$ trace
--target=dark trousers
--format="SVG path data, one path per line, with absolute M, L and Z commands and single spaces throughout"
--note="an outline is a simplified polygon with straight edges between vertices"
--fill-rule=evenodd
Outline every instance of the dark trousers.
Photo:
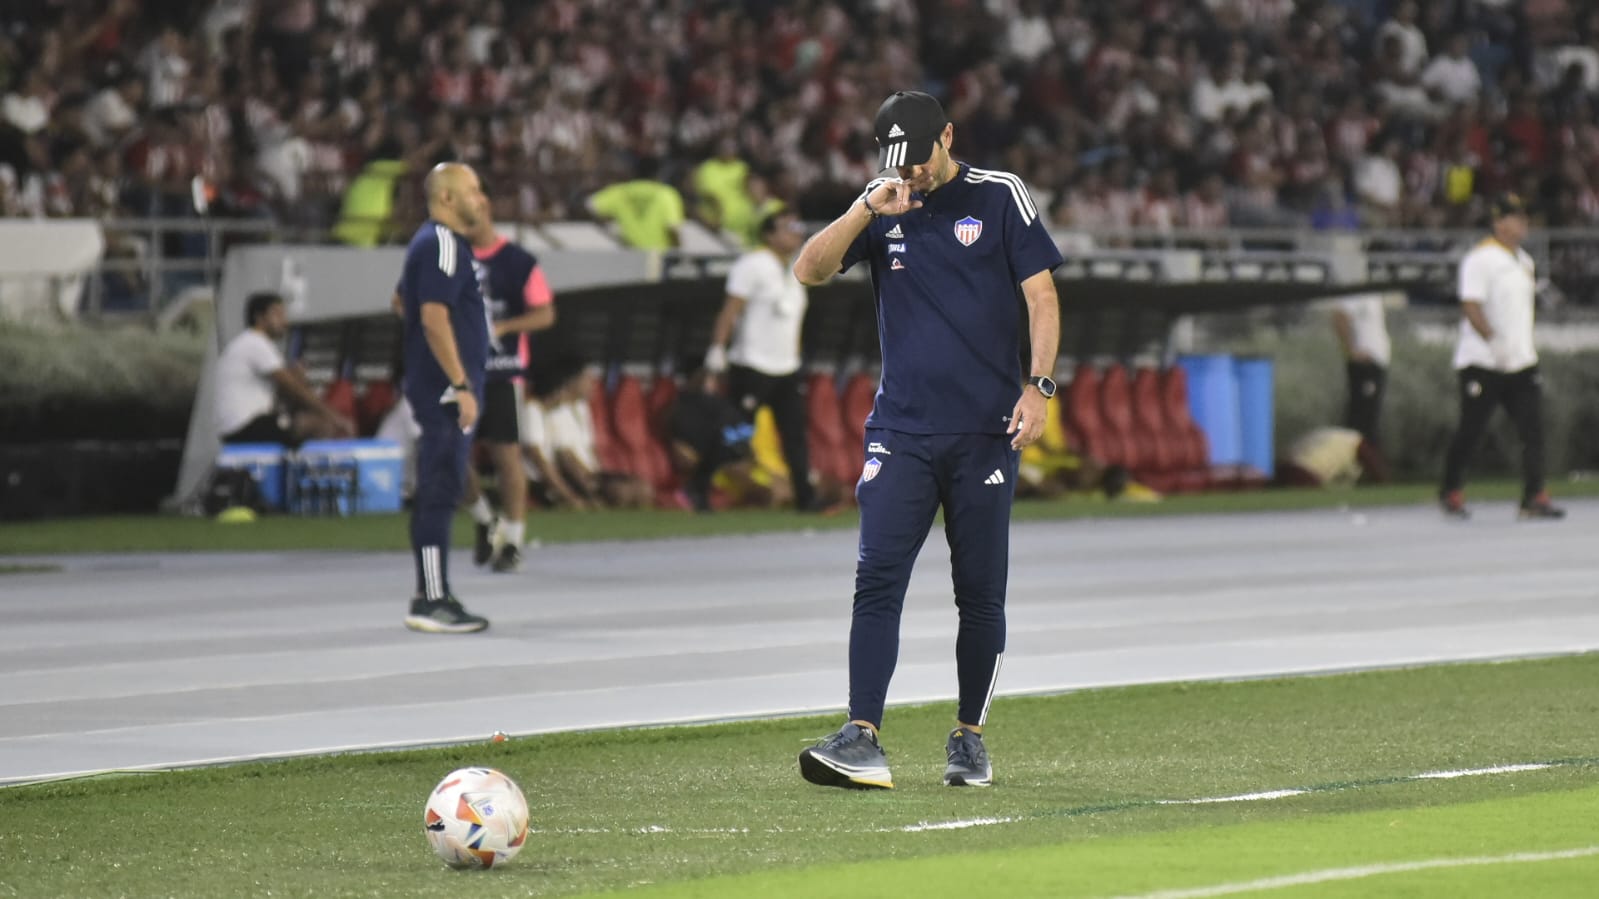
M 814 493 L 809 476 L 810 468 L 808 455 L 807 414 L 799 372 L 781 376 L 768 375 L 747 367 L 734 365 L 729 367 L 727 375 L 727 395 L 746 419 L 752 422 L 759 407 L 765 405 L 771 408 L 779 434 L 785 461 L 789 467 L 796 508 L 804 509 L 814 504 Z
M 416 445 L 416 480 L 410 526 L 410 535 L 416 569 L 417 595 L 429 599 L 440 599 L 449 595 L 448 562 L 452 521 L 465 484 L 466 469 L 473 438 L 459 429 L 457 405 L 422 402 L 413 399 L 412 404 L 421 432 Z
M 1460 421 L 1448 451 L 1442 487 L 1445 492 L 1460 489 L 1464 486 L 1464 476 L 1495 409 L 1503 405 L 1514 423 L 1522 448 L 1523 502 L 1533 499 L 1545 489 L 1541 408 L 1541 377 L 1536 365 L 1518 372 L 1504 373 L 1471 366 L 1458 372 Z
M 1386 384 L 1386 371 L 1384 367 L 1372 362 L 1349 361 L 1346 366 L 1348 389 L 1348 400 L 1345 419 L 1346 427 L 1359 432 L 1374 447 L 1378 445 L 1378 432 L 1381 406 Z
M 856 492 L 862 514 L 849 654 L 850 682 L 850 718 L 881 725 L 888 687 L 898 660 L 900 618 L 912 569 L 939 508 L 943 508 L 959 624 L 956 649 L 960 723 L 981 726 L 985 721 L 1005 648 L 1006 628 L 1004 607 L 1007 583 L 1009 526 L 1019 457 L 1005 434 L 918 435 L 880 429 L 866 430 L 866 462 Z

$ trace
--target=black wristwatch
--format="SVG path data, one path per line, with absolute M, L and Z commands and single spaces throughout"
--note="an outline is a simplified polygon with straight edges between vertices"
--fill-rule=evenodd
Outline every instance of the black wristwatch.
M 1057 384 L 1050 376 L 1035 376 L 1029 378 L 1027 382 L 1030 385 L 1036 387 L 1045 398 L 1053 398 L 1057 391 Z

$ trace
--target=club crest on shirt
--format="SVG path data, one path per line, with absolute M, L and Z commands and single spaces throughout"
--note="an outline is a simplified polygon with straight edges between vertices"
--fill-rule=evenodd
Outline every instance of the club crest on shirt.
M 984 227 L 982 221 L 968 215 L 954 224 L 954 232 L 956 239 L 965 246 L 970 247 L 980 236 Z
M 883 464 L 880 459 L 874 457 L 867 460 L 863 468 L 861 478 L 863 482 L 868 482 L 872 480 L 877 476 L 881 469 Z
M 892 270 L 904 270 L 906 267 L 899 258 L 896 256 L 892 258 L 890 269 Z

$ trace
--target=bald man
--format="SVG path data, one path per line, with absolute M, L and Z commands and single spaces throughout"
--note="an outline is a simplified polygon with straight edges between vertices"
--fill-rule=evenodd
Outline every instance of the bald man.
M 404 308 L 405 393 L 421 430 L 416 449 L 416 476 L 411 523 L 417 589 L 404 624 L 414 630 L 432 633 L 470 633 L 486 629 L 489 621 L 466 611 L 449 587 L 448 564 L 452 517 L 461 495 L 473 433 L 482 401 L 492 325 L 475 271 L 477 265 L 467 235 L 491 214 L 477 174 L 468 166 L 443 162 L 428 174 L 425 184 L 429 216 L 409 242 L 397 291 Z

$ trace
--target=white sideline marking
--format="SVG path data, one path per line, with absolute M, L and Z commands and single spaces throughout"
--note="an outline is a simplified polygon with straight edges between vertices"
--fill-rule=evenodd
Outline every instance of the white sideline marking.
M 1493 767 L 1489 768 L 1431 772 L 1415 775 L 1413 779 L 1452 779 L 1462 777 L 1539 770 L 1550 768 L 1551 764 L 1538 763 L 1534 764 L 1519 764 Z
M 1164 805 L 1187 805 L 1254 801 L 1275 799 L 1307 794 L 1311 791 L 1300 789 L 1284 789 L 1221 797 L 1213 797 L 1194 799 L 1172 800 L 1159 800 L 1157 804 Z
M 1584 848 L 1537 853 L 1514 853 L 1498 856 L 1447 858 L 1331 869 L 1196 888 L 1168 890 L 1119 897 L 1115 899 L 1202 899 L 1290 887 L 1433 869 L 1515 863 L 1529 863 L 1572 859 L 1599 855 L 1599 845 Z
M 1271 800 L 1334 790 L 1343 788 L 1324 788 L 1320 789 L 1283 789 L 1227 796 L 1186 799 L 1154 800 L 1153 805 L 1193 805 Z M 1550 763 L 1527 763 L 1448 771 L 1427 772 L 1396 779 L 1392 783 L 1429 779 L 1446 779 L 1541 770 L 1557 767 Z M 957 829 L 1020 822 L 1022 817 L 987 817 L 941 822 L 922 822 L 897 828 L 897 830 L 910 833 Z
M 962 829 L 974 827 L 1015 822 L 1020 819 L 1008 817 L 985 817 L 987 818 L 966 819 L 941 822 L 921 822 L 917 824 L 901 826 L 898 830 L 909 833 Z

